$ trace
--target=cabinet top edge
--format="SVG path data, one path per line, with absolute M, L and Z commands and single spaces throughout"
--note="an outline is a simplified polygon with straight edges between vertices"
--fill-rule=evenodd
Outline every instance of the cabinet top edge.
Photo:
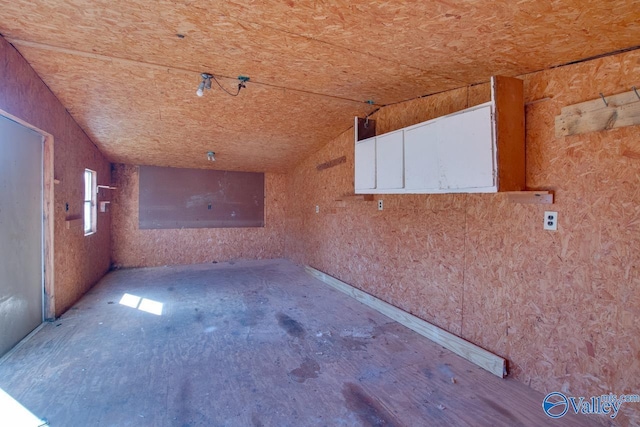
M 442 119 L 449 118 L 454 116 L 471 112 L 480 109 L 488 107 L 493 107 L 496 101 L 492 100 L 487 102 L 480 104 L 461 110 L 445 115 L 441 116 L 398 129 L 355 142 L 356 145 L 365 142 L 373 140 L 380 137 L 392 134 L 409 130 L 429 124 L 437 121 Z

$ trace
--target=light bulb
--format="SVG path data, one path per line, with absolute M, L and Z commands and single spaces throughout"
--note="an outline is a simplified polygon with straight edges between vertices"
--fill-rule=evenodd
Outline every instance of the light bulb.
M 204 93 L 205 84 L 204 79 L 199 85 L 196 93 L 198 97 L 202 97 Z

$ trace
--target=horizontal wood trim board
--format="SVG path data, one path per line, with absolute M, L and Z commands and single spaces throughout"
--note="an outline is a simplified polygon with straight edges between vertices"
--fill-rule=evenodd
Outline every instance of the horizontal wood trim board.
M 506 360 L 484 349 L 423 320 L 379 299 L 309 266 L 305 266 L 305 270 L 313 277 L 338 290 L 350 296 L 425 337 L 499 377 L 503 378 L 507 375 L 506 366 Z
M 521 192 L 507 192 L 509 201 L 513 203 L 530 204 L 553 204 L 554 200 L 554 194 L 546 191 L 523 191 Z
M 561 109 L 561 114 L 555 117 L 555 127 L 556 137 L 560 137 L 636 125 L 640 125 L 640 99 L 633 90 L 608 97 L 605 96 L 606 104 L 602 98 L 568 106 Z
M 346 156 L 341 156 L 341 157 L 334 159 L 324 163 L 320 164 L 316 167 L 318 171 L 321 171 L 341 164 L 346 163 Z

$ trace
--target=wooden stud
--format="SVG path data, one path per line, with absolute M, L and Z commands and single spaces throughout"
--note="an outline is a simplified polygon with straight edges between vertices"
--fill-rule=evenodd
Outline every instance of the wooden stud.
M 640 125 L 640 100 L 634 90 L 605 97 L 606 105 L 602 98 L 598 98 L 585 102 L 564 107 L 555 120 L 555 129 L 556 137 L 575 135 L 635 125 Z
M 521 191 L 525 189 L 525 138 L 523 81 L 519 79 L 500 76 L 493 76 L 492 81 L 492 97 L 495 103 L 495 109 L 498 173 L 498 191 Z
M 311 275 L 334 288 L 350 296 L 425 337 L 479 366 L 499 377 L 503 378 L 506 374 L 506 360 L 463 339 L 383 301 L 309 266 L 305 266 L 305 270 Z

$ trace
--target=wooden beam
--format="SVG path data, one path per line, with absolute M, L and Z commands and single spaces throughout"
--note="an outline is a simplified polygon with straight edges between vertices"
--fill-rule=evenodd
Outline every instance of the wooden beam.
M 307 273 L 334 288 L 352 297 L 423 336 L 481 367 L 501 378 L 507 375 L 506 368 L 506 360 L 465 340 L 379 299 L 309 266 L 304 266 Z
M 525 136 L 524 113 L 524 98 L 523 81 L 519 79 L 494 75 L 492 79 L 492 98 L 495 103 L 496 136 L 498 169 L 498 191 L 520 191 L 525 189 Z
M 547 191 L 518 191 L 516 192 L 507 192 L 508 200 L 513 203 L 530 204 L 553 204 L 554 200 L 554 195 Z
M 636 125 L 640 125 L 640 99 L 633 90 L 614 95 L 585 102 L 564 107 L 555 119 L 555 125 L 556 137 L 560 137 Z

